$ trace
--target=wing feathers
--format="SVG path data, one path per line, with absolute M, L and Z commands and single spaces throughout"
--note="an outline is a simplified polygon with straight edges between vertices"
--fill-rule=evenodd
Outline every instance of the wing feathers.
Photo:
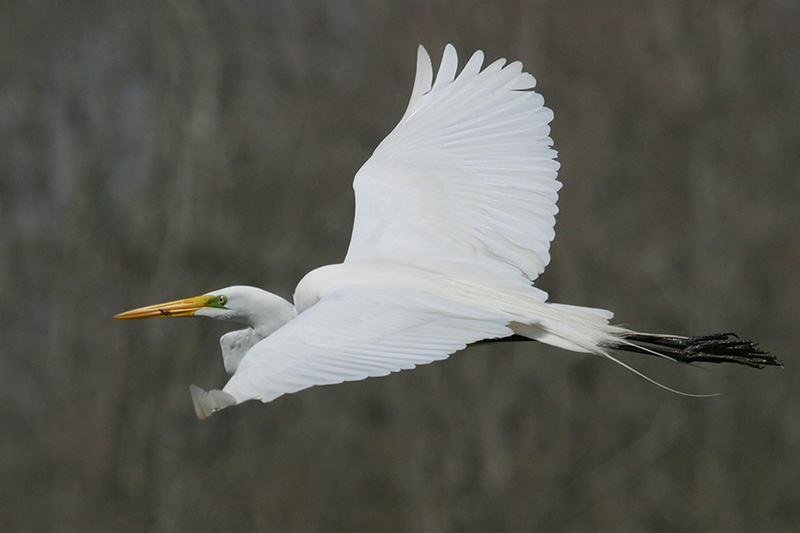
M 431 90 L 431 86 L 433 78 L 433 70 L 431 60 L 425 49 L 419 45 L 417 57 L 417 70 L 413 88 L 408 107 L 401 122 L 411 115 L 417 107 L 421 96 Z
M 553 237 L 559 182 L 555 180 L 559 168 L 549 135 L 552 112 L 544 106 L 544 98 L 532 91 L 537 81 L 522 70 L 522 63 L 497 60 L 482 70 L 483 53 L 476 52 L 457 76 L 457 55 L 452 45 L 446 46 L 435 82 L 428 54 L 421 48 L 418 55 L 418 70 L 409 106 L 402 120 L 355 176 L 356 214 L 352 238 L 346 260 L 401 256 L 409 264 L 420 264 L 433 254 L 443 261 L 462 262 L 468 256 L 476 265 L 499 261 L 513 266 L 518 275 L 533 281 L 549 262 L 549 244 Z
M 457 54 L 454 47 L 448 43 L 445 48 L 440 66 L 433 85 L 432 91 L 436 90 L 440 87 L 446 84 L 451 84 L 454 80 L 457 68 Z
M 445 358 L 469 344 L 485 338 L 503 337 L 514 333 L 507 325 L 511 320 L 509 316 L 426 295 L 411 295 L 381 288 L 373 291 L 361 291 L 355 296 L 324 298 L 251 349 L 240 363 L 239 368 L 223 390 L 240 402 L 255 398 L 267 402 L 283 394 L 294 392 L 316 385 L 330 384 L 381 376 Z M 427 307 L 419 301 L 433 300 Z

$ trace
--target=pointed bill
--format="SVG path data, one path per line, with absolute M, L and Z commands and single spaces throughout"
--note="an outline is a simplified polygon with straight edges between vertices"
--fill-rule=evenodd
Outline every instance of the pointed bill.
M 212 306 L 211 304 L 215 301 L 216 297 L 212 295 L 204 295 L 195 297 L 168 302 L 147 306 L 131 310 L 115 315 L 116 319 L 133 319 L 167 317 L 178 317 L 193 316 L 199 309 Z

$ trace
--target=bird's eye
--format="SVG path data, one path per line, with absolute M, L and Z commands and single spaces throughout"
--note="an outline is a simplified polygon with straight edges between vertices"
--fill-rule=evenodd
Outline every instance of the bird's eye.
M 226 304 L 228 299 L 227 298 L 225 295 L 219 295 L 217 298 L 217 300 L 219 304 L 224 306 Z

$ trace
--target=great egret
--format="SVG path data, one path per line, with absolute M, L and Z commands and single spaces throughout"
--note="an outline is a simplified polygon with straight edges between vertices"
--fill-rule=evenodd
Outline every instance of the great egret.
M 203 316 L 242 323 L 248 327 L 224 335 L 220 341 L 226 370 L 233 375 L 222 390 L 206 391 L 192 384 L 190 390 L 197 416 L 203 419 L 218 410 L 253 399 L 265 402 L 309 387 L 378 376 L 443 359 L 473 343 L 506 340 L 534 340 L 577 352 L 593 353 L 614 360 L 613 350 L 634 351 L 680 361 L 733 362 L 756 367 L 780 364 L 775 357 L 730 333 L 688 337 L 639 333 L 609 323 L 611 311 L 546 302 L 547 294 L 531 285 L 549 262 L 549 245 L 554 236 L 559 167 L 549 134 L 552 114 L 534 88 L 536 80 L 517 62 L 496 61 L 482 69 L 484 54 L 477 50 L 457 77 L 457 51 L 447 44 L 435 82 L 430 57 L 421 45 L 418 50 L 416 75 L 408 107 L 396 128 L 384 139 L 355 177 L 356 212 L 351 241 L 344 262 L 315 269 L 300 281 L 294 294 L 294 304 L 255 287 L 232 286 L 197 297 L 130 310 L 115 318 Z

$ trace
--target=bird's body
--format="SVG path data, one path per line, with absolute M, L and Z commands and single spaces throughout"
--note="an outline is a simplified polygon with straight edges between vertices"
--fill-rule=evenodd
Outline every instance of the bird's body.
M 548 295 L 531 284 L 549 262 L 549 246 L 554 234 L 559 168 L 548 132 L 552 114 L 534 88 L 536 82 L 519 64 L 498 60 L 482 70 L 483 54 L 476 51 L 457 77 L 455 48 L 447 45 L 435 82 L 428 53 L 419 48 L 416 79 L 407 111 L 394 131 L 383 141 L 355 177 L 356 213 L 351 243 L 343 263 L 314 269 L 298 283 L 293 304 L 258 288 L 236 286 L 189 299 L 124 312 L 119 318 L 162 316 L 206 316 L 244 323 L 248 328 L 224 335 L 221 342 L 226 371 L 234 374 L 222 390 L 207 391 L 191 386 L 196 412 L 202 418 L 222 408 L 256 398 L 264 402 L 313 386 L 380 376 L 444 358 L 470 344 L 488 340 L 531 339 L 570 350 L 607 356 L 619 349 L 657 355 L 684 361 L 729 361 L 756 366 L 778 362 L 753 344 L 724 334 L 688 338 L 637 333 L 608 323 L 611 311 L 546 302 Z

